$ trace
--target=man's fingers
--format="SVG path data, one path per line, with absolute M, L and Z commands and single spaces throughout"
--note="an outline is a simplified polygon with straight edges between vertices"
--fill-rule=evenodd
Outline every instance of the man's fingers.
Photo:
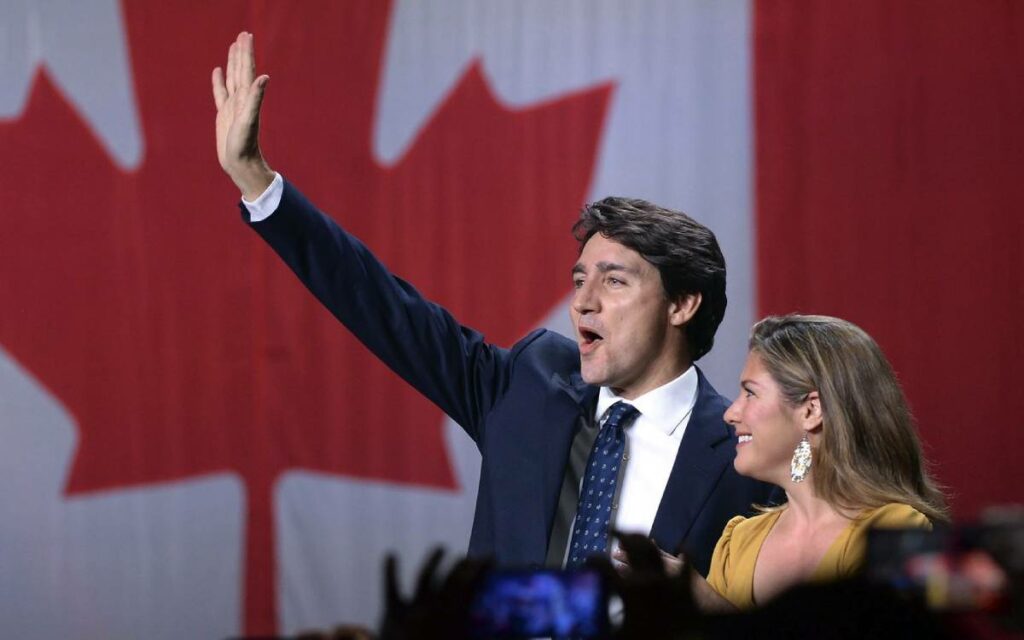
M 248 33 L 243 33 L 239 38 L 240 45 L 239 50 L 239 78 L 238 83 L 240 87 L 251 87 L 255 75 L 254 42 L 252 34 Z
M 220 110 L 227 99 L 227 90 L 225 84 L 223 71 L 220 67 L 216 67 L 212 73 L 212 83 L 213 95 L 218 112 Z
M 237 42 L 233 42 L 229 48 L 227 61 L 225 70 L 226 78 L 226 88 L 228 96 L 232 95 L 237 89 Z

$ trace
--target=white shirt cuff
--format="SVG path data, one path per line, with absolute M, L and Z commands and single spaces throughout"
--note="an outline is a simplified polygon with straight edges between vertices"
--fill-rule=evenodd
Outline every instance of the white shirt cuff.
M 283 193 L 283 178 L 279 173 L 275 172 L 275 176 L 273 180 L 263 193 L 252 202 L 248 201 L 243 198 L 242 202 L 250 214 L 250 222 L 259 222 L 267 218 L 276 211 L 280 203 Z

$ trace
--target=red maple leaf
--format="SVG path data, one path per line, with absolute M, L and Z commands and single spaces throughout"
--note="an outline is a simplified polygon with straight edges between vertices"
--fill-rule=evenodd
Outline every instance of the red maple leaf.
M 567 231 L 587 192 L 610 88 L 605 86 L 523 110 L 504 109 L 492 96 L 479 65 L 472 65 L 396 167 L 382 167 L 371 157 L 370 140 L 389 6 L 381 2 L 219 3 L 204 6 L 204 14 L 137 0 L 124 7 L 147 157 L 132 174 L 118 170 L 48 78 L 39 73 L 23 117 L 0 126 L 0 147 L 7 159 L 0 187 L 4 231 L 0 236 L 0 342 L 59 397 L 77 419 L 81 437 L 66 490 L 69 495 L 229 471 L 239 473 L 247 487 L 245 631 L 264 634 L 276 628 L 271 491 L 278 476 L 289 467 L 439 487 L 454 487 L 441 435 L 442 414 L 377 362 L 322 309 L 278 260 L 240 221 L 234 207 L 238 195 L 216 165 L 208 70 L 224 58 L 225 46 L 241 28 L 256 32 L 260 64 L 272 77 L 264 112 L 265 150 L 273 165 L 378 252 L 386 264 L 496 342 L 506 344 L 536 324 L 565 293 L 575 245 Z

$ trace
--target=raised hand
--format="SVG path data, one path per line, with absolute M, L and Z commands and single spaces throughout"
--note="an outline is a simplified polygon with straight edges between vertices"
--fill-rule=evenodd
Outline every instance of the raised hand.
M 468 637 L 468 618 L 470 605 L 489 567 L 489 562 L 473 559 L 463 559 L 456 563 L 442 581 L 437 574 L 444 553 L 438 548 L 431 554 L 421 570 L 415 591 L 410 599 L 403 597 L 398 586 L 396 557 L 392 556 L 387 557 L 385 571 L 386 592 L 385 597 L 385 612 L 379 636 L 380 640 L 431 640 L 442 638 L 449 640 L 460 640 Z
M 622 599 L 624 611 L 623 626 L 612 635 L 615 640 L 668 640 L 686 636 L 693 628 L 698 618 L 691 588 L 691 576 L 682 562 L 675 573 L 664 559 L 665 554 L 649 539 L 641 535 L 612 532 L 619 542 L 620 552 L 616 557 L 622 564 L 617 570 L 606 556 L 592 556 L 587 563 L 602 573 L 613 591 Z
M 678 556 L 674 556 L 658 548 L 657 550 L 662 562 L 665 570 L 669 576 L 677 576 L 681 574 L 685 567 L 685 561 L 681 554 Z M 629 572 L 630 568 L 630 560 L 626 553 L 622 548 L 618 548 L 612 554 L 612 558 L 618 563 L 617 567 L 621 573 Z
M 269 75 L 255 76 L 255 60 L 252 34 L 243 31 L 229 47 L 226 72 L 219 67 L 212 71 L 213 96 L 217 110 L 216 123 L 216 143 L 219 162 L 224 170 L 231 178 L 247 200 L 255 200 L 273 180 L 274 174 L 265 161 L 259 146 L 260 109 Z

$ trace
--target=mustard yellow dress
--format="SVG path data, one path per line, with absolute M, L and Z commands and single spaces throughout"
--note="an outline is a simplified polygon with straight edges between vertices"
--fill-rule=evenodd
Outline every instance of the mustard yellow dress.
M 754 570 L 761 547 L 783 511 L 778 510 L 751 518 L 735 517 L 728 522 L 714 550 L 707 581 L 714 590 L 738 608 L 745 609 L 755 606 L 753 591 Z M 830 546 L 811 578 L 811 582 L 828 581 L 851 575 L 860 566 L 866 551 L 867 533 L 870 528 L 931 528 L 930 521 L 922 513 L 905 504 L 892 503 L 875 509 L 866 511 L 855 518 Z

